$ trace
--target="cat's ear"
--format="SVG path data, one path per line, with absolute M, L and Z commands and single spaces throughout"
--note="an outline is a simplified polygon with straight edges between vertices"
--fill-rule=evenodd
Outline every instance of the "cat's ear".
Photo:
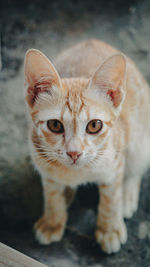
M 42 53 L 38 50 L 34 49 L 29 49 L 31 50 L 28 50 L 25 57 L 24 68 L 25 77 L 25 81 L 27 85 L 26 99 L 30 107 L 33 107 L 34 103 L 38 96 L 40 92 L 46 92 L 51 93 L 51 90 L 53 90 L 53 88 L 60 88 L 61 86 L 61 81 L 59 76 L 55 68 L 48 58 Z
M 91 90 L 96 89 L 97 93 L 101 93 L 106 97 L 109 102 L 113 104 L 113 107 L 118 108 L 122 102 L 123 102 L 125 93 L 124 91 L 124 87 L 126 68 L 126 61 L 124 56 L 120 54 L 111 57 L 106 60 L 97 70 L 93 76 L 91 80 L 89 86 Z

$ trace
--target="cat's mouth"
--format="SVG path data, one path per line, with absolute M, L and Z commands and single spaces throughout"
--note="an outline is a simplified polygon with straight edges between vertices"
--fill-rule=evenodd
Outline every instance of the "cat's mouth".
M 73 162 L 72 161 L 71 166 L 75 168 L 77 167 L 81 167 L 81 166 L 80 162 Z
M 67 167 L 72 168 L 74 169 L 83 167 L 84 164 L 83 163 L 81 160 L 76 160 L 78 161 L 67 162 L 66 166 L 67 164 Z

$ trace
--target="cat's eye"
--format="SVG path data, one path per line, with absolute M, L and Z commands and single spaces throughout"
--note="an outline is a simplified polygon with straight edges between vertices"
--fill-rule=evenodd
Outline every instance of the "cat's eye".
M 54 133 L 60 134 L 64 132 L 64 128 L 62 123 L 58 120 L 54 120 L 56 119 L 52 120 L 48 120 L 47 123 L 47 127 Z
M 101 130 L 103 126 L 103 124 L 101 120 L 92 120 L 87 124 L 86 131 L 88 134 L 96 134 L 101 131 Z

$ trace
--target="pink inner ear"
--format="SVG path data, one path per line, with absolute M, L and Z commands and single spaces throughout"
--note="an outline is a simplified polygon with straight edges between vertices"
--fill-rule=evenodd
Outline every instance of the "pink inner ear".
M 119 89 L 113 90 L 111 89 L 107 91 L 107 95 L 109 95 L 111 99 L 111 101 L 112 101 L 114 106 L 117 107 L 118 107 L 121 101 L 122 97 L 121 91 Z
M 26 54 L 24 67 L 25 71 L 25 78 L 27 82 L 28 86 L 27 92 L 26 99 L 30 107 L 32 107 L 36 100 L 39 94 L 43 92 L 47 92 L 51 95 L 51 90 L 53 86 L 53 85 L 58 87 L 59 89 L 60 85 L 60 79 L 58 74 L 54 66 L 53 65 L 46 56 L 39 51 L 34 49 L 29 49 Z
M 117 108 L 121 103 L 123 99 L 124 91 L 123 84 L 124 84 L 126 68 L 126 63 L 125 59 L 123 55 L 114 55 L 106 60 L 97 70 L 93 76 L 91 82 L 90 87 L 96 88 L 96 90 L 98 89 L 105 94 L 109 95 L 110 100 L 115 108 Z

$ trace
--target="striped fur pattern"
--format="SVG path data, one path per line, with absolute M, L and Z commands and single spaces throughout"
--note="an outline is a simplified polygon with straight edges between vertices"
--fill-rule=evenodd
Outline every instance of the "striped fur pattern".
M 127 241 L 127 232 L 124 218 L 130 218 L 137 209 L 141 178 L 149 165 L 150 153 L 150 94 L 148 85 L 132 61 L 110 46 L 100 41 L 94 40 L 88 40 L 62 52 L 55 61 L 56 69 L 48 58 L 39 51 L 34 49 L 28 51 L 25 58 L 25 77 L 27 86 L 26 99 L 30 116 L 30 133 L 29 140 L 33 162 L 41 177 L 43 186 L 44 202 L 43 216 L 36 223 L 34 227 L 36 239 L 42 244 L 48 244 L 62 239 L 67 219 L 67 204 L 65 194 L 66 188 L 70 187 L 74 190 L 78 185 L 93 182 L 97 184 L 100 192 L 100 201 L 98 207 L 96 239 L 106 253 L 111 253 L 119 251 L 121 245 Z M 101 130 L 95 134 L 90 134 L 86 131 L 88 123 L 93 120 L 99 120 L 103 123 Z M 50 120 L 58 120 L 63 126 L 63 132 L 58 134 L 47 127 Z

